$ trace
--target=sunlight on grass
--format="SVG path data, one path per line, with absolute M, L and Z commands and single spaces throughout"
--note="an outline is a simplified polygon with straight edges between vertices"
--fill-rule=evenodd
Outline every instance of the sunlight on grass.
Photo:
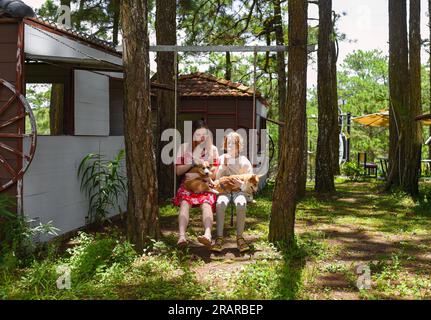
M 316 195 L 308 185 L 309 193 L 298 205 L 295 243 L 291 248 L 280 250 L 267 241 L 272 199 L 273 182 L 255 198 L 256 202 L 248 205 L 247 216 L 246 237 L 253 237 L 253 253 L 250 259 L 242 262 L 231 260 L 208 262 L 201 257 L 188 251 L 182 252 L 176 248 L 178 207 L 167 205 L 160 208 L 161 225 L 164 230 L 161 241 L 153 241 L 142 255 L 138 255 L 133 248 L 125 239 L 121 230 L 95 234 L 82 233 L 72 241 L 68 249 L 62 251 L 53 243 L 47 252 L 27 265 L 12 271 L 5 266 L 0 266 L 0 299 L 314 299 L 318 298 L 333 299 L 335 290 L 342 295 L 364 299 L 412 298 L 417 299 L 431 297 L 431 286 L 430 269 L 425 267 L 429 260 L 431 224 L 430 202 L 431 196 L 431 184 L 421 184 L 422 197 L 414 199 L 400 192 L 380 193 L 382 185 L 378 181 L 364 182 L 348 182 L 341 179 L 337 183 L 337 194 L 325 196 Z M 365 259 L 371 269 L 372 285 L 371 290 L 360 290 L 356 288 L 357 275 L 354 270 Z M 65 265 L 71 268 L 72 290 L 58 290 L 56 286 L 57 266 Z M 193 241 L 201 231 L 201 211 L 197 208 L 191 211 L 191 220 L 188 234 Z M 227 210 L 226 231 L 230 238 L 234 238 L 236 228 L 229 225 L 230 208 Z M 331 279 L 341 279 L 345 286 L 341 291 L 331 285 Z

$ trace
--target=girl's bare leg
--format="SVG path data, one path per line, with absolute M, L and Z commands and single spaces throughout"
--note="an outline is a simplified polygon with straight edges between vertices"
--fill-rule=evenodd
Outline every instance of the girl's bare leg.
M 180 205 L 179 216 L 178 220 L 179 222 L 179 236 L 178 243 L 186 241 L 186 232 L 189 221 L 189 214 L 190 206 L 186 201 L 182 201 Z
M 211 232 L 213 221 L 213 214 L 211 205 L 207 203 L 203 203 L 201 206 L 202 211 L 202 215 L 204 230 L 204 235 L 207 239 L 211 240 Z

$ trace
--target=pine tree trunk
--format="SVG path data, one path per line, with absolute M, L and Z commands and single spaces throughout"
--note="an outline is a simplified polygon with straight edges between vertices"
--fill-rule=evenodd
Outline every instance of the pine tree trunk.
M 421 50 L 420 15 L 421 11 L 420 0 L 410 0 L 409 39 L 409 48 L 410 94 L 409 114 L 406 126 L 406 143 L 405 147 L 406 157 L 406 161 L 403 173 L 403 190 L 412 195 L 416 195 L 420 192 L 418 186 L 419 182 L 422 140 L 422 130 L 420 122 L 413 119 L 421 114 Z
M 232 65 L 231 56 L 229 51 L 228 50 L 225 54 L 226 59 L 225 64 L 226 71 L 225 74 L 225 79 L 227 80 L 231 80 L 232 76 Z
M 50 112 L 50 135 L 60 135 L 64 134 L 64 122 L 63 124 L 64 114 L 63 115 L 64 109 L 63 107 L 64 103 L 64 84 L 56 83 L 58 84 L 52 84 L 51 92 L 50 107 L 49 114 Z
M 287 110 L 284 120 L 286 124 L 286 128 L 283 132 L 281 154 L 277 178 L 273 198 L 270 226 L 269 235 L 269 240 L 276 243 L 281 242 L 287 244 L 292 244 L 294 237 L 295 214 L 299 181 L 304 160 L 303 158 L 305 146 L 303 136 L 306 120 L 307 63 L 308 63 L 307 47 L 308 33 L 307 16 L 308 2 L 305 0 L 289 0 L 288 4 L 289 8 L 289 23 L 288 27 L 289 41 L 290 46 L 288 54 L 288 83 Z
M 389 84 L 390 98 L 389 157 L 389 173 L 386 188 L 389 189 L 395 186 L 401 186 L 402 178 L 402 171 L 405 165 L 405 139 L 404 130 L 406 123 L 413 120 L 408 117 L 409 94 L 409 79 L 408 52 L 407 29 L 407 15 L 406 0 L 389 0 Z
M 333 128 L 338 126 L 338 119 L 334 120 L 333 73 L 333 65 L 334 61 L 333 57 L 332 40 L 332 0 L 319 1 L 319 24 L 318 47 L 318 138 L 316 154 L 316 164 L 315 191 L 322 193 L 330 193 L 335 191 L 334 178 L 334 166 L 333 162 L 334 146 L 334 134 L 337 130 Z
M 287 84 L 286 71 L 285 52 L 277 52 L 277 75 L 278 97 L 278 112 L 280 121 L 284 121 L 286 112 Z M 284 45 L 285 43 L 284 38 L 283 25 L 280 0 L 273 0 L 274 12 L 274 27 L 276 42 L 277 45 Z M 280 151 L 281 147 L 284 127 L 279 125 L 279 140 L 278 147 Z M 280 162 L 281 153 L 279 153 L 279 157 L 278 162 Z
M 174 196 L 174 179 L 173 164 L 167 165 L 163 164 L 160 157 L 162 148 L 169 142 L 165 142 L 161 141 L 161 135 L 165 129 L 171 129 L 175 127 L 175 92 L 168 90 L 158 90 L 157 94 L 159 142 L 158 140 L 159 149 L 157 153 L 158 163 L 159 198 L 165 200 Z M 156 36 L 157 44 L 162 45 L 176 45 L 176 0 L 156 0 Z M 157 82 L 174 87 L 175 80 L 174 63 L 175 56 L 173 52 L 157 52 Z
M 112 30 L 113 36 L 113 42 L 115 46 L 117 46 L 119 42 L 118 40 L 119 30 L 119 24 L 120 10 L 119 1 L 121 0 L 112 0 L 113 18 L 113 32 Z
M 306 194 L 307 175 L 308 155 L 308 128 L 307 119 L 305 122 L 303 139 L 304 139 L 303 161 L 301 171 L 301 175 L 300 175 L 298 188 L 297 197 L 298 200 L 302 199 Z
M 129 239 L 135 246 L 138 251 L 142 251 L 143 247 L 152 238 L 158 239 L 159 235 L 158 208 L 157 178 L 153 143 L 150 98 L 149 49 L 147 0 L 122 0 L 121 10 L 123 37 L 124 92 L 124 130 L 128 186 L 127 234 Z

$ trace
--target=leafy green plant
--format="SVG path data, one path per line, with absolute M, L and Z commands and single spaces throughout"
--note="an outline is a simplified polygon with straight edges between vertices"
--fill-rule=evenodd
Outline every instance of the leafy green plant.
M 353 162 L 346 162 L 342 167 L 342 172 L 348 179 L 352 181 L 356 181 L 359 180 L 362 174 L 362 169 L 357 163 Z
M 127 188 L 125 183 L 126 177 L 122 169 L 122 165 L 125 154 L 125 150 L 120 150 L 113 160 L 106 160 L 104 155 L 91 153 L 84 157 L 79 166 L 78 171 L 78 176 L 81 180 L 81 191 L 85 192 L 89 200 L 88 222 L 99 222 L 105 219 L 110 209 L 117 207 L 120 212 L 121 209 L 119 203 L 126 192 Z
M 82 233 L 77 240 L 78 244 L 79 245 L 67 251 L 72 255 L 69 261 L 69 264 L 72 268 L 72 278 L 76 281 L 84 281 L 89 279 L 97 272 L 107 267 L 117 241 L 111 238 L 93 238 L 95 237 Z
M 13 213 L 10 209 L 14 204 L 11 198 L 2 195 L 0 198 L 0 238 L 1 242 L 0 249 L 0 266 L 7 269 L 15 267 L 20 264 L 24 264 L 31 259 L 36 249 L 37 245 L 35 240 L 38 236 L 47 234 L 50 235 L 59 235 L 56 233 L 60 230 L 53 226 L 52 220 L 45 224 L 41 223 L 33 227 L 30 226 L 35 220 L 23 215 Z

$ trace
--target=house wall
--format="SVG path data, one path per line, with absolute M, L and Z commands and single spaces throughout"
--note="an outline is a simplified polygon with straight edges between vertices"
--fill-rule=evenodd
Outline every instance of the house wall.
M 210 129 L 214 131 L 217 128 L 230 128 L 234 129 L 241 128 L 252 128 L 253 124 L 252 99 L 248 98 L 222 97 L 210 97 L 206 98 L 202 97 L 181 97 L 178 109 L 179 113 L 200 113 L 206 120 Z
M 53 225 L 61 230 L 60 235 L 84 226 L 89 203 L 85 195 L 80 189 L 80 182 L 77 176 L 78 167 L 83 157 L 90 153 L 100 153 L 106 155 L 106 159 L 112 159 L 124 145 L 124 140 L 123 136 L 113 137 L 87 137 L 65 136 L 38 136 L 38 143 L 34 159 L 23 179 L 23 201 L 24 213 L 31 218 L 36 220 L 35 223 L 53 221 Z M 123 202 L 122 209 L 126 207 Z
M 253 106 L 252 99 L 242 100 L 238 99 L 238 108 L 237 106 L 238 114 L 238 127 L 240 128 L 244 128 L 249 129 L 253 128 Z
M 108 136 L 110 132 L 109 97 L 109 78 L 110 77 L 93 72 L 82 70 L 75 70 L 74 75 L 74 103 L 75 101 L 74 113 L 75 135 L 83 135 Z
M 30 218 L 35 220 L 33 224 L 45 223 L 52 221 L 54 226 L 60 229 L 60 235 L 83 227 L 86 223 L 89 203 L 87 197 L 80 189 L 80 182 L 77 176 L 78 167 L 83 158 L 90 153 L 99 153 L 111 160 L 124 146 L 124 139 L 121 129 L 121 134 L 117 136 L 110 136 L 110 112 L 114 109 L 113 123 L 118 126 L 123 123 L 116 123 L 122 110 L 122 97 L 118 95 L 119 84 L 115 80 L 111 82 L 108 76 L 95 71 L 64 69 L 45 70 L 40 66 L 29 66 L 26 81 L 31 82 L 63 82 L 72 94 L 74 131 L 70 135 L 54 136 L 38 136 L 36 152 L 32 163 L 25 175 L 23 181 L 23 203 L 24 213 Z M 126 209 L 125 198 L 122 202 L 122 210 Z M 39 240 L 46 240 L 50 238 L 46 236 Z M 30 142 L 25 139 L 25 147 Z M 110 214 L 116 214 L 120 212 L 116 210 Z
M 196 119 L 201 117 L 205 119 L 214 136 L 214 142 L 221 152 L 223 145 L 223 139 L 216 139 L 216 129 L 223 129 L 225 130 L 230 129 L 236 130 L 242 128 L 247 130 L 253 128 L 253 113 L 252 98 L 226 97 L 182 97 L 179 104 L 178 110 L 182 118 Z M 182 127 L 181 122 L 177 126 Z

